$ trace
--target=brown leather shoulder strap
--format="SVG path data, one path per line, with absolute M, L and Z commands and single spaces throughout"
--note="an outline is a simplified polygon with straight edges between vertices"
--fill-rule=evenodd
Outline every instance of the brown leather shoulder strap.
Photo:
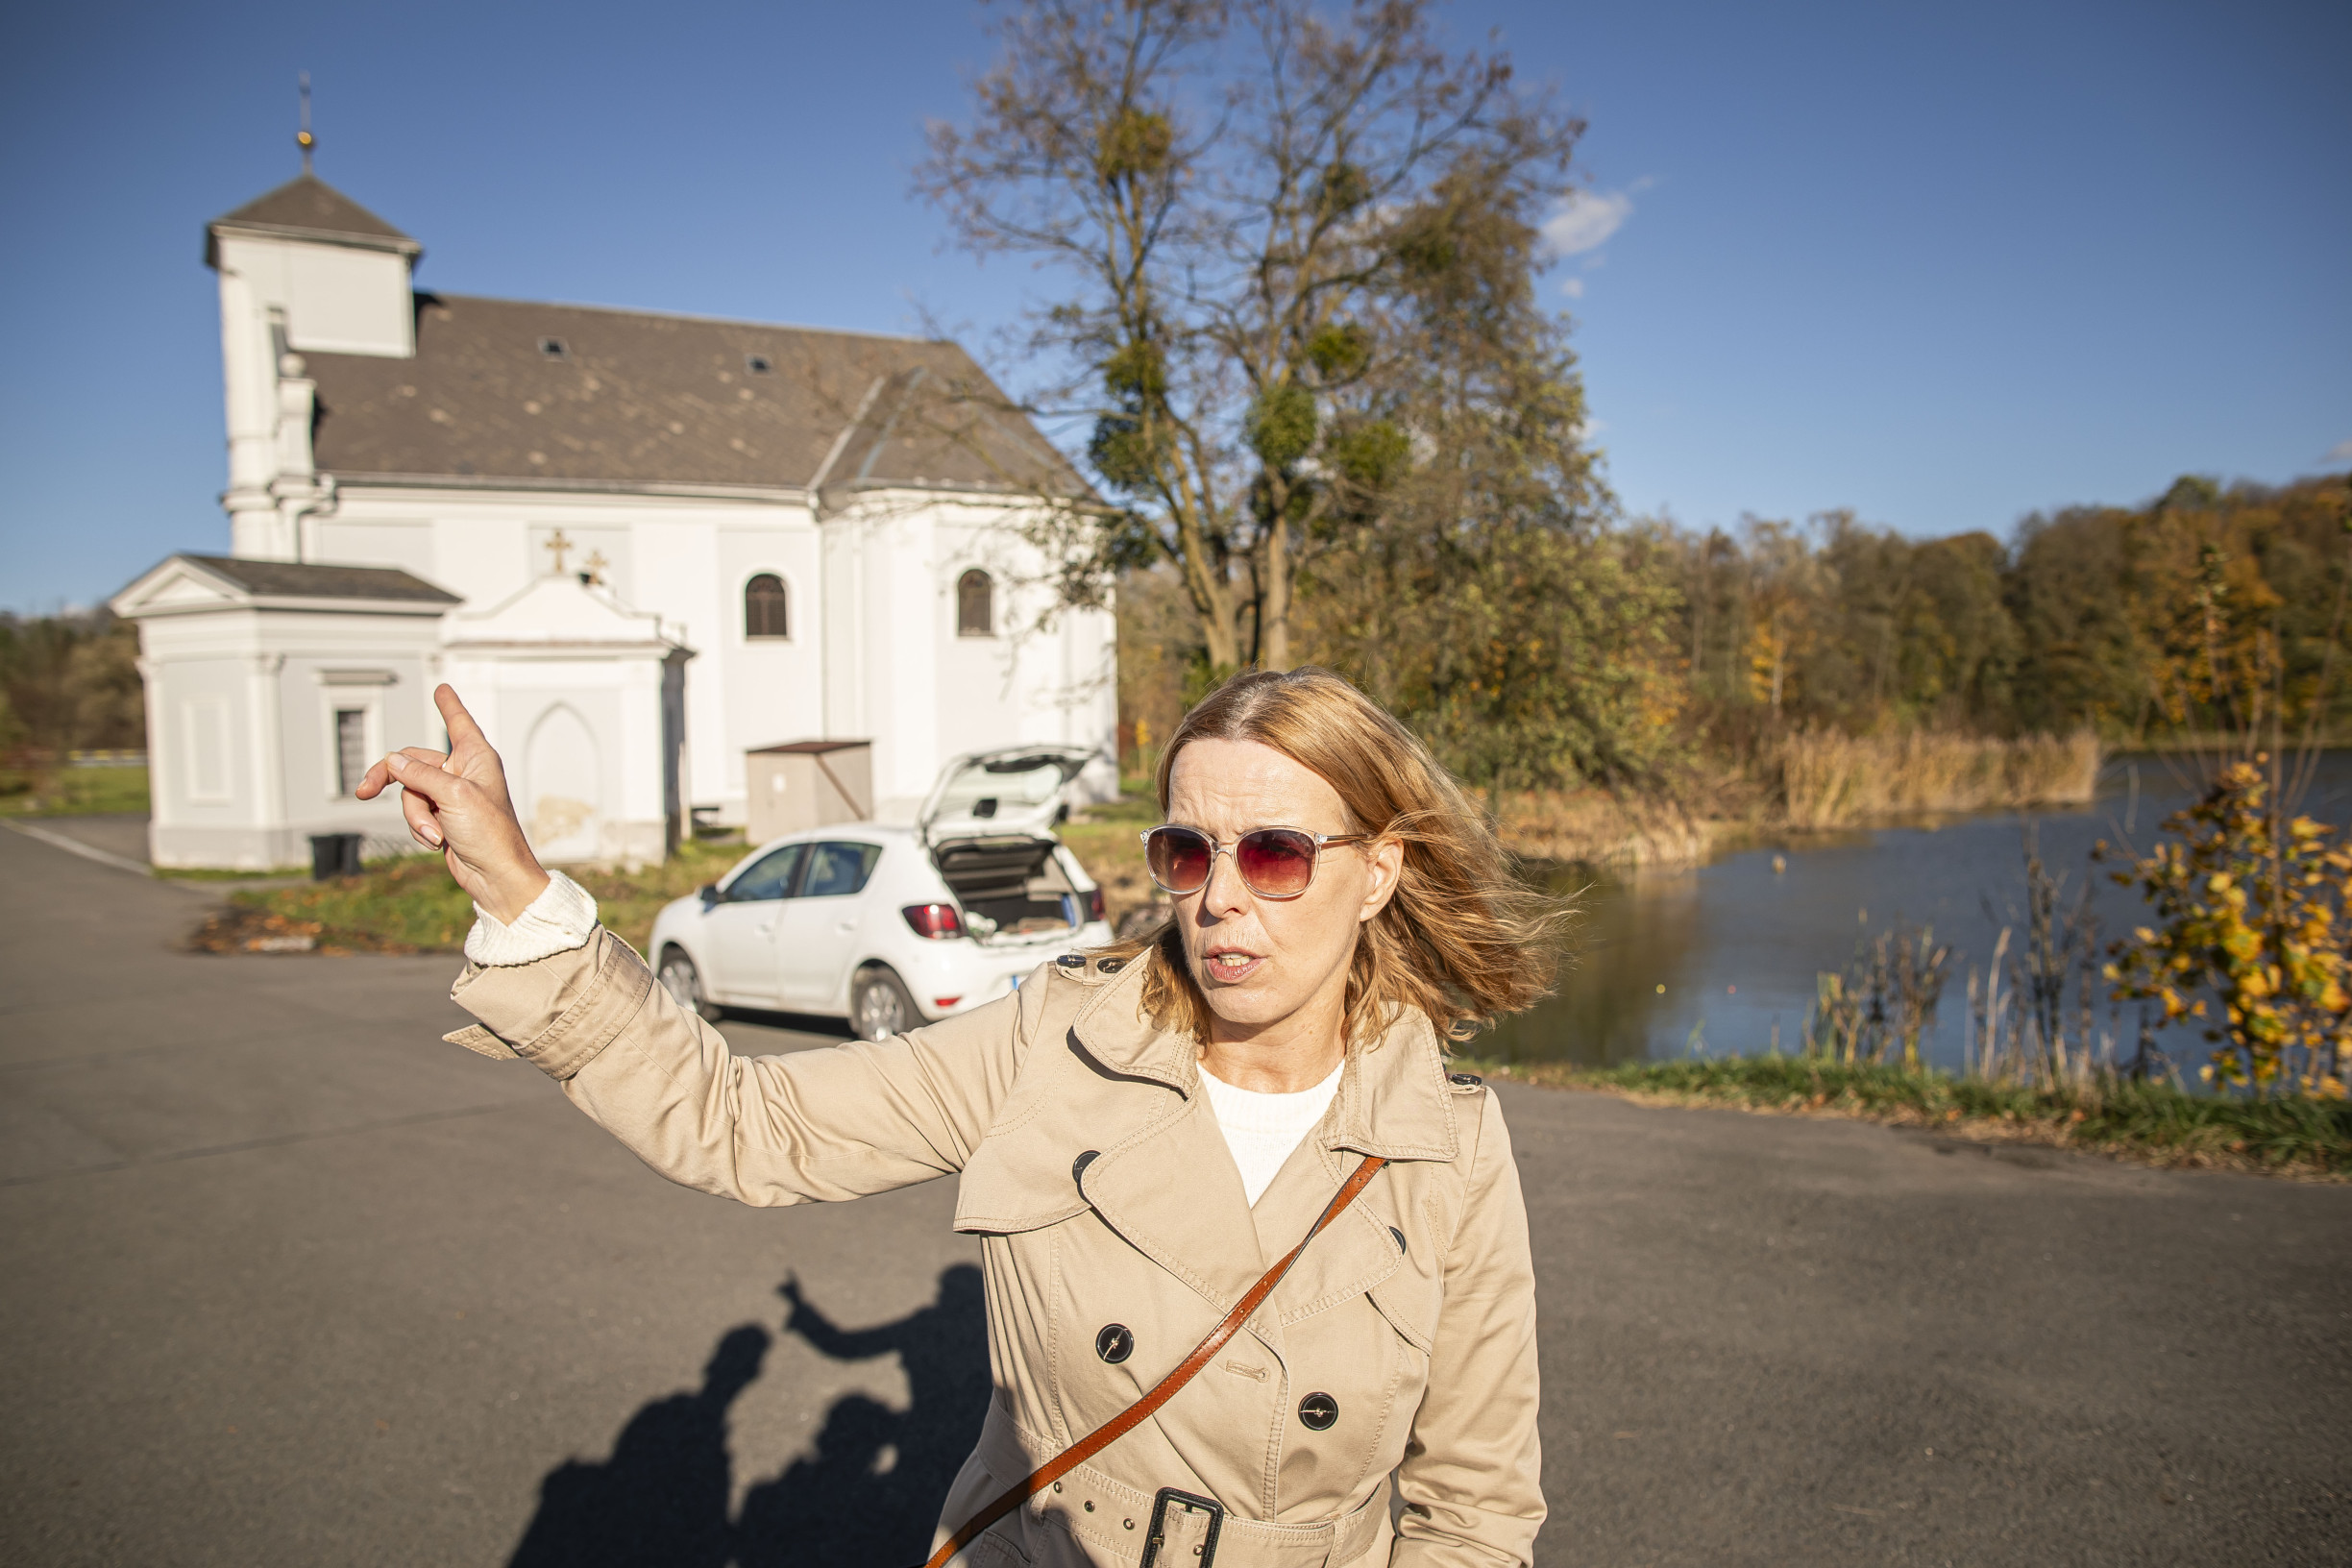
M 1270 1294 L 1314 1237 L 1358 1197 L 1386 1160 L 1368 1156 L 1349 1177 L 1301 1241 L 1269 1269 L 1175 1369 L 1119 1415 L 1065 1450 L 978 1511 L 934 1553 L 922 1568 L 942 1568 L 966 1546 L 1038 1492 L 1091 1458 L 1147 1419 L 1207 1365 Z

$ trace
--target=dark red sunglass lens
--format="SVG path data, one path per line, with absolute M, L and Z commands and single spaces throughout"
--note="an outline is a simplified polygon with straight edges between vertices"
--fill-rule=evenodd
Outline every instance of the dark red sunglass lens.
M 1177 894 L 1196 891 L 1208 881 L 1213 854 L 1211 844 L 1203 835 L 1188 830 L 1163 827 L 1152 832 L 1147 847 L 1147 857 L 1152 876 L 1164 889 Z
M 1243 880 L 1255 893 L 1271 897 L 1288 897 L 1304 892 L 1311 882 L 1316 859 L 1316 845 L 1309 835 L 1290 829 L 1261 829 L 1244 835 L 1236 845 L 1236 864 Z

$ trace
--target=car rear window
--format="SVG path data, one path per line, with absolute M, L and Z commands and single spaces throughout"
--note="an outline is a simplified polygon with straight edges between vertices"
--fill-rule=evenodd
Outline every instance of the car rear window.
M 799 891 L 801 896 L 834 896 L 857 894 L 865 886 L 882 851 L 879 845 L 845 842 L 822 842 L 813 846 L 808 868 Z
M 787 896 L 797 863 L 808 846 L 802 844 L 794 844 L 777 849 L 759 860 L 729 883 L 725 893 L 726 901 L 759 901 L 782 899 Z

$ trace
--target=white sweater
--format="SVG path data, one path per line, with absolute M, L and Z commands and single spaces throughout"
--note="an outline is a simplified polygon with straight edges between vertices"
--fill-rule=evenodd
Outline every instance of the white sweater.
M 1220 1129 L 1242 1178 L 1246 1199 L 1253 1207 L 1294 1149 L 1323 1116 L 1336 1091 L 1344 1063 L 1314 1088 L 1293 1093 L 1265 1093 L 1230 1086 L 1202 1068 L 1200 1076 Z M 503 924 L 476 905 L 477 919 L 464 947 L 469 960 L 489 968 L 530 964 L 584 944 L 598 924 L 595 898 L 561 872 L 551 870 L 549 886 L 512 924 Z
M 1246 1199 L 1253 1207 L 1296 1146 L 1322 1118 L 1335 1093 L 1345 1062 L 1315 1086 L 1303 1091 L 1281 1093 L 1253 1091 L 1228 1085 L 1203 1068 L 1200 1075 L 1216 1120 L 1242 1177 Z

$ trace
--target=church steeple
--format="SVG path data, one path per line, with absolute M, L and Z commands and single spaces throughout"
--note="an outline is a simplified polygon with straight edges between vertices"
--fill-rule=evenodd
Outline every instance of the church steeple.
M 305 519 L 332 504 L 331 480 L 314 472 L 311 436 L 317 413 L 305 355 L 408 358 L 416 352 L 412 269 L 423 251 L 417 241 L 316 178 L 306 74 L 301 80 L 302 115 L 297 139 L 305 170 L 292 180 L 208 225 L 206 260 L 219 275 L 230 479 L 223 500 L 232 520 L 232 551 L 240 556 L 299 560 L 305 556 Z

